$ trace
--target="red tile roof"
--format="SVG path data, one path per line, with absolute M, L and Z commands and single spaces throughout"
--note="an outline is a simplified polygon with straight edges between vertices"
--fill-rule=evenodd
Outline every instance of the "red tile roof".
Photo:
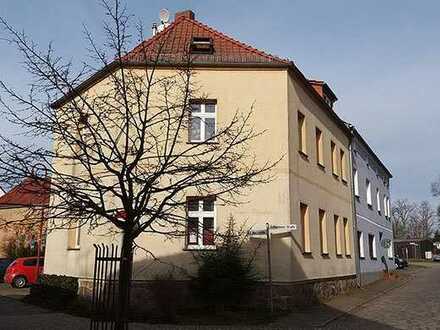
M 0 207 L 15 206 L 23 207 L 38 206 L 47 206 L 49 203 L 49 181 L 39 181 L 29 178 L 25 178 L 22 182 L 0 197 Z
M 219 32 L 208 26 L 194 19 L 194 13 L 188 11 L 176 13 L 176 19 L 166 28 L 151 38 L 142 42 L 125 56 L 126 61 L 133 64 L 145 64 L 145 59 L 154 60 L 159 53 L 159 63 L 164 64 L 172 64 L 181 63 L 187 59 L 190 43 L 193 37 L 211 38 L 213 42 L 214 52 L 211 54 L 191 54 L 191 63 L 198 64 L 245 64 L 250 65 L 261 64 L 280 65 L 285 66 L 290 64 L 290 61 L 264 52 L 236 40 Z

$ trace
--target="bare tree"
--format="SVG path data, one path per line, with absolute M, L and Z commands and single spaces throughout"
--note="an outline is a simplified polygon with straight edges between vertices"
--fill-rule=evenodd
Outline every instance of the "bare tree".
M 417 205 L 405 199 L 399 199 L 394 202 L 392 206 L 392 217 L 394 238 L 399 239 L 408 238 L 410 234 L 409 227 L 414 217 L 414 213 L 416 209 Z
M 436 213 L 434 209 L 433 209 L 428 201 L 423 201 L 415 208 L 415 213 L 410 222 L 410 234 L 411 238 L 419 238 L 424 239 L 429 238 L 433 235 L 436 222 Z
M 410 201 L 401 199 L 396 201 L 393 205 L 392 210 L 392 215 L 394 238 L 420 238 L 424 239 L 432 236 L 437 222 L 437 218 L 435 210 L 431 206 L 429 202 L 423 201 L 418 204 Z
M 101 49 L 86 29 L 86 34 L 93 61 L 77 67 L 55 55 L 52 45 L 44 52 L 25 34 L 16 30 L 2 18 L 0 22 L 7 34 L 7 41 L 23 55 L 25 68 L 33 77 L 29 93 L 23 96 L 2 81 L 0 86 L 4 92 L 1 101 L 3 115 L 30 137 L 43 137 L 53 141 L 53 146 L 47 147 L 40 145 L 20 143 L 1 135 L 0 155 L 0 183 L 10 185 L 27 176 L 42 181 L 42 172 L 50 179 L 49 192 L 52 199 L 47 213 L 48 229 L 87 225 L 92 231 L 98 227 L 107 226 L 109 233 L 122 233 L 122 259 L 119 275 L 119 301 L 127 301 L 132 270 L 132 253 L 136 238 L 142 233 L 158 233 L 172 237 L 184 235 L 186 226 L 184 207 L 187 195 L 212 196 L 223 204 L 238 204 L 241 196 L 254 186 L 271 180 L 271 169 L 278 163 L 259 159 L 251 151 L 250 146 L 264 132 L 255 130 L 252 124 L 252 107 L 244 112 L 236 111 L 229 119 L 219 123 L 208 139 L 199 143 L 188 143 L 188 132 L 191 127 L 191 100 L 204 98 L 194 80 L 192 56 L 185 51 L 171 62 L 160 52 L 167 39 L 166 31 L 159 37 L 158 47 L 139 46 L 136 67 L 132 65 L 127 55 L 131 41 L 130 32 L 131 17 L 118 0 L 112 4 L 104 0 L 102 4 L 108 20 L 103 24 L 107 39 Z M 80 91 L 75 87 L 92 73 L 96 72 L 95 66 L 105 67 L 98 87 Z M 126 318 L 128 306 L 120 304 L 119 317 Z M 159 70 L 159 66 L 167 66 L 169 70 Z M 27 224 L 34 224 L 27 218 Z

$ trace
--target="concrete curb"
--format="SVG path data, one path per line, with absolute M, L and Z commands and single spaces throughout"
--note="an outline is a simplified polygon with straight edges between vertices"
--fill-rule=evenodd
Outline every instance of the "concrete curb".
M 399 284 L 384 290 L 371 297 L 360 303 L 350 308 L 346 311 L 344 311 L 337 315 L 329 319 L 322 323 L 318 324 L 314 324 L 311 326 L 318 328 L 322 328 L 339 319 L 346 316 L 350 315 L 350 313 L 358 309 L 359 309 L 370 302 L 384 295 L 389 292 L 401 287 L 402 287 L 412 280 L 414 274 L 416 274 L 418 271 L 410 275 L 409 275 L 407 279 L 406 279 L 401 283 Z

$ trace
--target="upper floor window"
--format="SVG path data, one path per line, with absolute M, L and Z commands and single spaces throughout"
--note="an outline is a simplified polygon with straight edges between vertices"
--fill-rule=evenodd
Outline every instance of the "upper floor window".
M 346 162 L 345 152 L 342 150 L 340 150 L 340 165 L 341 175 L 341 179 L 346 182 L 347 180 Z
M 322 131 L 318 128 L 317 127 L 315 131 L 316 147 L 316 152 L 317 164 L 319 165 L 324 166 L 323 151 Z
M 356 169 L 354 169 L 353 179 L 354 189 L 354 193 L 356 197 L 359 197 L 359 185 L 358 170 Z
M 298 137 L 299 149 L 302 153 L 307 154 L 306 134 L 306 123 L 305 116 L 300 112 L 298 112 Z
M 376 189 L 376 193 L 377 209 L 380 214 L 381 212 L 381 204 L 380 193 L 379 189 Z M 386 208 L 385 204 L 384 206 L 384 210 Z M 386 214 L 386 211 L 385 212 Z
M 215 210 L 214 198 L 210 197 L 206 198 L 189 197 L 187 201 L 187 248 L 210 248 L 214 247 Z
M 203 100 L 202 102 L 192 101 L 191 105 L 190 128 L 189 137 L 190 142 L 203 142 L 208 140 L 212 140 L 216 133 L 216 117 L 217 105 L 215 100 Z
M 336 145 L 332 140 L 331 143 L 331 152 L 332 168 L 332 172 L 335 176 L 339 176 L 338 172 L 338 168 L 337 155 Z
M 371 207 L 372 205 L 372 199 L 371 184 L 369 180 L 367 178 L 366 181 L 366 188 L 367 204 Z

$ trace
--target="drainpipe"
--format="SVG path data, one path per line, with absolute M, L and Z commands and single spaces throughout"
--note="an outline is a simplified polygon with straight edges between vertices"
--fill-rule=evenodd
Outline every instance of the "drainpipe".
M 359 241 L 358 243 L 357 227 L 356 206 L 356 201 L 354 187 L 353 163 L 353 141 L 354 133 L 350 126 L 350 130 L 352 133 L 349 144 L 349 160 L 350 176 L 351 188 L 352 206 L 353 204 L 352 210 L 353 232 L 354 230 L 353 237 L 353 243 L 354 243 L 356 239 L 356 244 L 353 244 L 354 250 L 356 272 L 358 276 L 358 287 L 360 287 L 362 283 L 360 267 L 360 258 L 358 248 Z

